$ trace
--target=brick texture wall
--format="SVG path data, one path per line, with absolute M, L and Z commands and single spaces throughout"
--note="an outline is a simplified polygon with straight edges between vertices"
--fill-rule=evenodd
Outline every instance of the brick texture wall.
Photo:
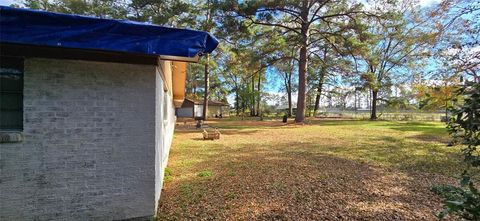
M 20 143 L 2 143 L 0 147 L 0 220 L 110 220 L 153 215 L 162 184 L 163 172 L 173 132 L 173 107 L 169 104 L 163 107 L 162 102 L 170 97 L 164 94 L 158 72 L 154 66 L 65 60 L 41 59 L 26 59 L 24 79 L 24 141 Z M 164 139 L 163 133 L 167 133 L 170 138 Z M 163 112 L 171 112 L 167 116 L 163 116 Z
M 155 181 L 155 208 L 157 209 L 160 198 L 161 192 L 163 186 L 164 170 L 167 165 L 170 147 L 172 142 L 175 123 L 176 122 L 175 109 L 173 105 L 173 100 L 171 94 L 164 87 L 163 80 L 161 76 L 160 69 L 157 69 L 156 76 L 157 94 L 156 103 L 156 149 L 155 166 L 156 170 Z

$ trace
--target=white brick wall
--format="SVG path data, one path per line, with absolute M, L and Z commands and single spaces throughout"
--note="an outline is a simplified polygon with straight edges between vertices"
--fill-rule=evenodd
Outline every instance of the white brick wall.
M 154 215 L 165 164 L 173 132 L 174 120 L 171 98 L 167 96 L 167 121 L 163 121 L 163 109 L 159 112 L 159 107 L 165 99 L 159 100 L 163 85 L 155 66 L 66 60 L 40 59 L 26 59 L 24 79 L 24 141 L 20 143 L 0 143 L 0 220 L 107 220 Z M 162 122 L 158 121 L 161 114 Z
M 164 170 L 167 165 L 170 147 L 172 142 L 176 118 L 175 113 L 175 109 L 173 105 L 173 100 L 171 95 L 165 90 L 162 77 L 160 68 L 158 68 L 156 72 L 156 86 L 157 84 L 156 93 L 156 124 L 156 144 L 155 167 L 156 171 L 155 180 L 155 214 L 157 210 L 161 192 L 163 186 Z

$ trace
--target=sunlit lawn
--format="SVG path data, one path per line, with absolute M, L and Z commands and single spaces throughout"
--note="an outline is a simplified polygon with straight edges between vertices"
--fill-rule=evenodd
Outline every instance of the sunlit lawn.
M 278 121 L 235 121 L 225 120 L 208 122 L 210 126 L 219 128 L 223 137 L 216 141 L 202 141 L 201 131 L 194 130 L 192 124 L 178 125 L 169 160 L 169 171 L 161 198 L 159 213 L 160 219 L 238 219 L 242 220 L 259 219 L 263 220 L 336 219 L 390 220 L 395 219 L 435 219 L 434 215 L 441 207 L 440 201 L 430 190 L 434 185 L 454 182 L 453 176 L 461 170 L 460 159 L 457 148 L 445 146 L 449 140 L 444 124 L 440 123 L 337 120 L 310 120 L 306 125 L 284 124 Z

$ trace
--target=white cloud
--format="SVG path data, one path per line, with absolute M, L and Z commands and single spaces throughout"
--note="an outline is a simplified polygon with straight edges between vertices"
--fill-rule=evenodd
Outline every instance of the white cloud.
M 433 4 L 437 4 L 442 0 L 419 0 L 419 5 L 423 7 L 427 7 L 433 5 Z
M 5 6 L 10 6 L 11 4 L 18 3 L 17 1 L 13 0 L 0 0 L 0 5 Z
M 422 7 L 428 7 L 437 4 L 441 2 L 441 0 L 417 0 L 418 3 L 416 3 Z M 374 5 L 378 5 L 380 3 L 374 0 L 356 0 L 359 2 L 363 3 L 365 7 L 367 10 L 372 8 Z

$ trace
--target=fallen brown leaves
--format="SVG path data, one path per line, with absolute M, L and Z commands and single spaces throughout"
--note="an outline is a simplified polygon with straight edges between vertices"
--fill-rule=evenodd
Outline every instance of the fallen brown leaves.
M 221 131 L 225 135 L 219 142 L 193 140 L 198 136 L 197 131 L 184 131 L 177 133 L 169 164 L 173 174 L 173 180 L 167 183 L 162 192 L 158 214 L 159 220 L 435 220 L 435 214 L 441 207 L 440 199 L 429 190 L 433 185 L 454 182 L 454 180 L 443 176 L 430 173 L 400 170 L 395 168 L 375 166 L 364 162 L 338 157 L 304 148 L 303 139 L 291 138 L 292 131 L 306 126 L 288 125 L 278 131 L 277 121 L 272 123 L 260 123 L 264 127 L 273 127 L 259 130 L 251 129 L 255 132 L 243 131 Z M 206 169 L 213 172 L 213 176 L 201 177 L 194 174 Z M 341 146 L 343 141 L 326 136 L 330 142 L 338 142 Z M 253 122 L 240 125 L 253 126 Z M 226 125 L 235 123 L 226 121 Z

